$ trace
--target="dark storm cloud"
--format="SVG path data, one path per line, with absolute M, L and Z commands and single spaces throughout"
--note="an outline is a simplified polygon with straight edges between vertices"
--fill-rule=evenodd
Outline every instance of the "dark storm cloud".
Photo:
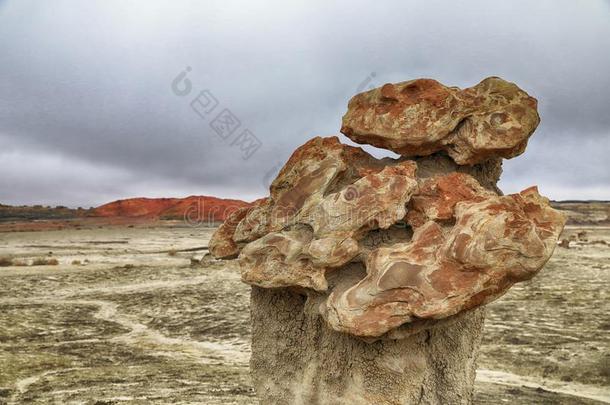
M 348 100 L 360 87 L 431 76 L 449 85 L 470 86 L 493 74 L 515 82 L 538 99 L 542 121 L 525 155 L 505 163 L 503 186 L 509 192 L 537 183 L 552 198 L 610 198 L 610 177 L 606 154 L 610 149 L 610 74 L 610 9 L 607 2 L 470 2 L 386 2 L 373 5 L 367 2 L 177 2 L 65 1 L 51 2 L 9 1 L 0 5 L 0 202 L 89 205 L 127 196 L 205 194 L 249 198 L 264 194 L 267 182 L 294 148 L 313 136 L 336 134 Z M 218 109 L 227 107 L 263 144 L 250 159 L 244 160 L 238 146 L 222 139 L 208 126 L 214 115 L 201 119 L 188 104 L 205 88 L 220 102 Z M 182 98 L 171 91 L 171 81 L 187 66 L 193 68 L 188 75 L 194 89 Z

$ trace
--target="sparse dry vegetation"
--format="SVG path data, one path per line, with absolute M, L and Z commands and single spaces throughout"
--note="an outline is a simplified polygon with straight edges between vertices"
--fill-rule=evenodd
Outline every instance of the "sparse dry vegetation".
M 11 266 L 13 265 L 13 261 L 11 258 L 5 257 L 0 257 L 0 267 L 6 267 Z
M 59 264 L 58 260 L 54 258 L 37 258 L 33 260 L 32 265 L 32 266 L 57 265 Z
M 62 206 L 58 206 L 54 207 L 37 205 L 33 206 L 13 206 L 0 204 L 0 222 L 7 221 L 23 221 L 43 219 L 48 220 L 62 220 L 82 217 L 90 213 L 90 210 L 76 209 L 72 209 Z
M 0 257 L 0 267 L 4 267 L 15 266 L 19 267 L 28 266 L 28 262 L 27 260 L 19 259 L 15 259 L 7 257 Z
M 23 267 L 24 266 L 28 266 L 28 264 L 27 260 L 17 259 L 13 259 L 13 266 Z

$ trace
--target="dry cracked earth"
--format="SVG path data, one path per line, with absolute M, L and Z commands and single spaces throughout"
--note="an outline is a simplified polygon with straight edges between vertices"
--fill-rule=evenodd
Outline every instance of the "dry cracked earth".
M 205 265 L 192 263 L 192 258 L 200 259 L 213 229 L 189 227 L 176 223 L 165 226 L 114 227 L 53 231 L 0 233 L 0 256 L 25 261 L 44 256 L 58 259 L 59 265 L 0 267 L 0 403 L 137 404 L 161 403 L 256 404 L 248 373 L 249 343 L 249 287 L 240 282 L 238 270 L 233 264 L 208 261 Z M 610 227 L 592 227 L 571 242 L 570 250 L 559 248 L 537 279 L 514 286 L 504 297 L 489 306 L 479 363 L 475 404 L 610 404 Z M 570 238 L 585 228 L 568 228 L 562 237 Z

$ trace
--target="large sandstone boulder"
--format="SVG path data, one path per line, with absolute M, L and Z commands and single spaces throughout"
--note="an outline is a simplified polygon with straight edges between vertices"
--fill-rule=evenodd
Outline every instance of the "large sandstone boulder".
M 447 87 L 432 79 L 421 79 L 383 86 L 357 95 L 350 100 L 348 110 L 344 117 L 341 131 L 353 141 L 388 149 L 404 156 L 425 156 L 443 150 L 460 165 L 478 163 L 495 156 L 509 159 L 524 152 L 529 137 L 538 125 L 537 101 L 515 85 L 496 77 L 490 77 L 473 87 L 462 90 L 455 87 Z
M 269 196 L 252 207 L 235 212 L 211 239 L 211 253 L 220 258 L 239 256 L 243 281 L 252 285 L 253 354 L 251 363 L 255 386 L 262 403 L 378 404 L 403 403 L 468 403 L 472 396 L 476 351 L 482 329 L 484 313 L 482 306 L 502 296 L 514 283 L 532 278 L 551 256 L 565 220 L 534 187 L 504 197 L 496 187 L 502 158 L 520 154 L 538 122 L 535 100 L 513 85 L 498 78 L 491 78 L 468 90 L 451 89 L 429 79 L 384 86 L 353 97 L 343 121 L 343 132 L 353 140 L 387 148 L 406 155 L 399 159 L 376 159 L 359 148 L 341 144 L 337 137 L 314 138 L 297 149 L 272 183 Z

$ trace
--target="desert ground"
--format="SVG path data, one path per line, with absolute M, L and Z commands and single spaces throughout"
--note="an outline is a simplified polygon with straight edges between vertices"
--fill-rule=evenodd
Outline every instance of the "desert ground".
M 137 404 L 161 403 L 256 404 L 248 373 L 249 345 L 249 287 L 241 283 L 238 269 L 234 262 L 217 262 L 204 257 L 212 228 L 190 226 L 170 221 L 164 225 L 109 226 L 30 232 L 0 232 L 0 258 L 10 259 L 0 269 L 0 403 Z M 610 226 L 568 226 L 561 237 L 569 241 L 569 248 L 559 248 L 536 279 L 514 286 L 504 297 L 488 306 L 485 333 L 479 357 L 475 404 L 610 404 Z M 32 265 L 34 260 L 43 258 L 56 265 Z

